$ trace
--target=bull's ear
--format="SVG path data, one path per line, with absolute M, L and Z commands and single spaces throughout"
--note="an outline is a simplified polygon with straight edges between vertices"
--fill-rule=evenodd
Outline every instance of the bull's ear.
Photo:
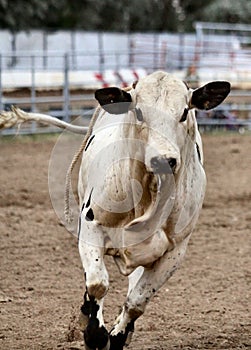
M 213 81 L 193 91 L 192 97 L 190 103 L 191 108 L 195 107 L 196 108 L 204 110 L 209 110 L 219 105 L 226 98 L 230 91 L 231 87 L 230 83 L 226 81 Z
M 95 93 L 95 97 L 104 110 L 112 114 L 120 114 L 128 112 L 130 104 L 131 104 L 132 100 L 131 95 L 127 92 L 116 87 L 110 87 L 106 88 L 98 89 Z

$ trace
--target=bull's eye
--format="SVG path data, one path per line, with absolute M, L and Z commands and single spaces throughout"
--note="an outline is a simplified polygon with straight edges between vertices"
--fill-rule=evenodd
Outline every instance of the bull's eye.
M 180 120 L 180 122 L 182 122 L 186 121 L 189 110 L 189 109 L 187 106 L 184 110 L 183 114 Z
M 133 82 L 132 87 L 135 89 L 138 82 L 138 80 L 137 80 Z
M 173 172 L 176 166 L 177 162 L 175 158 L 168 158 L 168 163 L 172 170 Z
M 141 109 L 137 108 L 135 108 L 135 110 L 136 116 L 138 121 L 143 122 L 143 115 Z

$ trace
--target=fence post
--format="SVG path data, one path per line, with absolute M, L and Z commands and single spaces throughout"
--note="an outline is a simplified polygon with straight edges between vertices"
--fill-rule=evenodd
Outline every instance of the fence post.
M 77 69 L 76 60 L 76 48 L 75 41 L 76 33 L 75 31 L 71 31 L 71 62 L 73 70 L 76 70 Z
M 99 72 L 102 73 L 103 73 L 104 69 L 105 59 L 104 60 L 104 55 L 103 38 L 103 33 L 98 33 L 98 41 L 99 57 Z
M 47 53 L 48 47 L 48 43 L 47 32 L 43 31 L 43 69 L 46 69 L 47 67 L 47 59 L 48 51 Z
M 3 110 L 3 101 L 2 86 L 2 56 L 0 53 L 0 111 Z
M 31 111 L 34 112 L 35 112 L 36 99 L 36 95 L 35 78 L 35 57 L 33 54 L 31 57 Z
M 133 38 L 131 34 L 129 33 L 127 33 L 128 49 L 128 67 L 131 68 L 135 68 L 133 67 L 134 65 L 133 49 L 134 47 Z
M 178 69 L 180 69 L 180 70 L 184 68 L 184 50 L 183 52 L 184 48 L 184 33 L 180 33 L 178 34 L 179 36 L 179 60 Z
M 12 68 L 17 64 L 17 60 L 16 45 L 16 32 L 13 32 L 12 30 L 11 46 L 12 53 L 11 58 L 10 67 Z
M 155 33 L 154 35 L 153 33 L 153 66 L 154 70 L 160 69 L 159 68 L 159 63 L 158 65 L 159 59 L 159 34 Z
M 35 78 L 35 58 L 33 54 L 31 57 L 31 111 L 34 112 L 35 112 L 36 100 L 36 95 Z M 32 123 L 31 130 L 32 128 L 32 133 L 35 133 L 36 131 L 36 123 L 34 120 Z
M 69 110 L 69 56 L 67 52 L 64 57 L 64 119 L 67 123 L 68 122 L 70 121 Z

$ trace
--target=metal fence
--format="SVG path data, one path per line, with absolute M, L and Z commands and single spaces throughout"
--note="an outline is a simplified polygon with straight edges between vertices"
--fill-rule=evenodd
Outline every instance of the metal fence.
M 219 53 L 224 53 L 226 57 L 230 56 L 230 64 L 232 64 L 231 57 L 241 57 L 245 63 L 250 65 L 251 33 L 251 26 L 210 23 L 204 23 L 198 22 L 196 26 L 196 33 L 192 34 L 182 33 L 175 34 L 167 33 L 114 33 L 71 31 L 56 31 L 52 32 L 35 30 L 16 33 L 0 30 L 0 52 L 2 56 L 2 70 L 21 70 L 34 65 L 35 69 L 52 70 L 63 68 L 64 64 L 64 54 L 67 53 L 69 58 L 69 69 L 74 70 L 82 69 L 102 71 L 108 69 L 143 67 L 154 70 L 159 68 L 176 69 L 185 69 L 196 60 L 200 65 L 200 58 L 211 54 L 217 57 Z M 219 66 L 219 62 L 215 62 L 215 66 Z
M 242 26 L 237 28 L 214 24 L 197 23 L 196 28 L 196 34 L 143 33 L 129 34 L 106 33 L 64 32 L 50 32 L 37 31 L 14 33 L 0 30 L 0 110 L 7 109 L 13 104 L 29 111 L 40 111 L 68 121 L 78 115 L 86 115 L 95 104 L 92 91 L 100 86 L 111 85 L 121 85 L 133 82 L 137 75 L 143 75 L 158 69 L 174 72 L 182 79 L 186 79 L 187 70 L 191 65 L 195 66 L 200 84 L 212 80 L 229 80 L 234 88 L 240 89 L 232 92 L 226 108 L 230 111 L 237 110 L 240 118 L 248 119 L 251 108 L 251 26 L 247 26 L 245 33 Z M 37 126 L 32 125 L 31 132 L 40 132 Z M 244 121 L 244 128 L 249 127 Z M 206 117 L 205 122 L 211 123 Z

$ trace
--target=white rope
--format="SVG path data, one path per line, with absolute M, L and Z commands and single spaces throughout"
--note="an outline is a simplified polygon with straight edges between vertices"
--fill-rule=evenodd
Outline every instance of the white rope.
M 60 120 L 59 119 L 45 114 L 35 113 L 29 113 L 22 110 L 12 105 L 11 111 L 0 111 L 0 129 L 5 128 L 10 128 L 16 125 L 20 127 L 21 124 L 27 121 L 36 121 L 42 123 L 56 126 L 60 128 L 65 129 L 74 133 L 82 134 L 88 130 L 88 127 L 79 126 L 70 124 Z

